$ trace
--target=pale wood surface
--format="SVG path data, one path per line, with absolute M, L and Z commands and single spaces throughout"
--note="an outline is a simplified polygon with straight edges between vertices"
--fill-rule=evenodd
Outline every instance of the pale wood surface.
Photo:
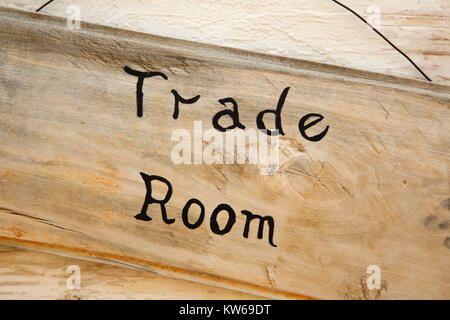
M 257 300 L 263 298 L 256 296 L 187 281 L 164 277 L 145 271 L 89 261 L 54 255 L 46 253 L 23 250 L 14 247 L 0 246 L 0 299 L 61 299 L 65 300 L 108 299 L 149 299 L 153 300 L 166 299 L 193 299 L 198 300 L 221 299 Z M 69 278 L 73 273 L 71 266 L 79 267 L 81 280 L 79 289 L 75 287 L 70 288 L 66 283 L 74 284 Z
M 202 1 L 180 0 L 56 0 L 42 10 L 43 13 L 64 17 L 71 15 L 67 12 L 68 6 L 75 5 L 80 8 L 81 19 L 85 21 L 133 30 L 147 33 L 280 55 L 416 79 L 424 79 L 420 73 L 402 56 L 356 17 L 330 0 L 286 0 L 264 1 L 254 0 Z M 389 39 L 409 56 L 434 82 L 450 84 L 450 0 L 423 0 L 419 1 L 405 0 L 340 0 L 345 4 L 370 21 Z M 0 4 L 33 11 L 40 7 L 47 0 L 0 0 Z
M 421 298 L 450 298 L 448 146 L 449 87 L 294 60 L 226 49 L 84 24 L 81 30 L 69 31 L 64 20 L 7 10 L 0 13 L 0 39 L 6 44 L 0 54 L 0 208 L 0 242 L 41 250 L 131 264 L 163 274 L 272 297 L 285 298 Z M 232 96 L 239 102 L 241 121 L 250 128 L 255 127 L 255 114 L 266 108 L 274 108 L 282 89 L 291 86 L 283 111 L 284 168 L 272 176 L 260 176 L 258 167 L 246 165 L 173 165 L 170 158 L 172 130 L 180 128 L 192 129 L 194 119 L 210 126 L 212 116 L 222 108 L 216 99 Z M 197 230 L 188 230 L 181 222 L 181 209 L 191 196 L 205 203 L 207 219 L 215 205 L 226 202 L 238 212 L 244 209 L 264 215 L 272 215 L 276 221 L 275 240 L 277 248 L 270 247 L 266 240 L 258 240 L 253 229 L 248 240 L 241 237 L 245 218 L 238 213 L 235 228 L 225 236 L 214 235 L 206 222 Z M 149 206 L 150 223 L 133 219 L 141 208 L 146 189 L 138 171 L 164 176 L 172 182 L 174 193 L 168 207 L 169 215 L 178 219 L 172 226 L 162 222 L 158 205 Z M 136 80 L 122 71 L 125 64 L 138 69 L 164 71 L 169 77 L 168 81 L 146 81 L 143 118 L 136 118 L 135 94 Z M 300 116 L 309 112 L 322 113 L 331 129 L 322 142 L 308 142 L 299 135 L 297 124 Z M 174 87 L 189 97 L 200 93 L 203 97 L 194 105 L 181 107 L 179 120 L 172 120 L 173 97 L 170 92 Z M 363 281 L 368 265 L 380 265 L 384 285 L 381 291 L 369 293 Z

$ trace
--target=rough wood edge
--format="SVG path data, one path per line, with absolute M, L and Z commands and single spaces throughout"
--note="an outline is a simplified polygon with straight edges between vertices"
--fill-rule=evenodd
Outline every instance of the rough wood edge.
M 52 254 L 45 251 L 0 244 L 0 256 L 5 255 L 6 261 L 0 261 L 0 265 L 7 268 L 5 272 L 0 266 L 0 283 L 7 286 L 14 286 L 18 290 L 5 292 L 0 284 L 0 300 L 107 300 L 111 299 L 140 300 L 159 300 L 168 298 L 172 300 L 212 300 L 221 299 L 230 301 L 241 300 L 272 300 L 267 297 L 222 288 L 188 280 L 162 276 L 139 268 L 124 266 L 115 262 L 108 263 L 100 262 L 94 259 L 81 259 L 70 256 Z M 60 269 L 61 273 L 56 281 L 67 280 L 69 266 L 78 266 L 83 272 L 83 285 L 79 288 L 71 289 L 53 282 L 54 271 Z M 165 292 L 162 286 L 158 292 L 153 286 L 153 282 L 170 285 Z M 44 267 L 42 258 L 52 264 Z M 8 283 L 8 277 L 12 278 L 12 283 Z M 15 280 L 22 277 L 25 282 Z M 98 287 L 103 281 L 105 286 Z M 32 291 L 24 290 L 24 286 Z M 134 282 L 143 280 L 138 284 Z M 150 286 L 148 291 L 144 288 Z M 134 290 L 136 284 L 138 289 Z M 142 283 L 146 284 L 143 288 Z
M 26 240 L 17 239 L 0 236 L 0 245 L 15 247 L 17 248 L 49 253 L 58 255 L 110 264 L 124 267 L 140 269 L 153 272 L 159 275 L 173 278 L 202 283 L 207 285 L 214 286 L 235 291 L 257 295 L 264 297 L 278 299 L 312 300 L 316 300 L 315 298 L 295 293 L 262 286 L 243 281 L 223 277 L 200 271 L 192 271 L 177 267 L 167 265 L 152 261 L 103 252 L 86 250 L 62 245 Z

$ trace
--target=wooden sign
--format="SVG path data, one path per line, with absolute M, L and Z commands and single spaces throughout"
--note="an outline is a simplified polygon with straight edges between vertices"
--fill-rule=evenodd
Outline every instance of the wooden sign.
M 386 298 L 450 298 L 449 161 L 449 87 L 348 69 L 147 35 L 84 23 L 80 29 L 69 29 L 63 19 L 5 9 L 0 10 L 0 155 L 0 240 L 5 244 L 136 267 L 179 278 L 274 298 L 322 298 L 357 299 Z M 243 144 L 228 145 L 231 139 L 245 137 Z

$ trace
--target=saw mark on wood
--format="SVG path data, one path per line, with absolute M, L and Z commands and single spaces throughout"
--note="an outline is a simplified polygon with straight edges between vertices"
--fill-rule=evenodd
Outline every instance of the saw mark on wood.
M 81 232 L 66 228 L 60 226 L 55 224 L 49 220 L 36 217 L 26 214 L 17 212 L 6 208 L 0 207 L 0 212 L 3 212 L 9 214 L 20 216 L 27 218 L 29 218 L 56 228 L 63 230 L 82 234 Z M 20 237 L 20 233 L 13 232 Z

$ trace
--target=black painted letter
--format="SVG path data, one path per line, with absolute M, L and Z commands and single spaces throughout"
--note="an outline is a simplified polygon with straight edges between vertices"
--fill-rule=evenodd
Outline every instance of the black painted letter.
M 212 120 L 213 127 L 217 130 L 221 132 L 224 132 L 228 130 L 231 130 L 237 127 L 241 129 L 245 129 L 245 126 L 241 123 L 239 121 L 239 115 L 237 102 L 232 98 L 230 97 L 218 100 L 223 106 L 226 106 L 226 103 L 231 103 L 233 106 L 233 110 L 223 110 L 214 115 L 213 119 Z M 225 128 L 219 124 L 220 117 L 227 115 L 233 120 L 233 124 Z
M 259 224 L 257 238 L 259 239 L 263 239 L 264 222 L 267 222 L 269 227 L 269 242 L 273 247 L 277 247 L 278 246 L 273 243 L 274 227 L 274 220 L 271 216 L 267 216 L 263 217 L 246 210 L 243 210 L 240 212 L 246 216 L 246 222 L 244 230 L 243 235 L 245 238 L 249 238 L 248 237 L 250 226 L 251 221 L 255 219 L 259 219 Z
M 233 226 L 236 221 L 236 215 L 233 209 L 229 205 L 225 204 L 219 204 L 214 210 L 211 215 L 210 220 L 210 227 L 212 232 L 219 235 L 223 235 L 229 232 Z M 227 211 L 228 215 L 229 216 L 228 221 L 224 229 L 220 230 L 220 228 L 217 221 L 217 217 L 220 211 Z
M 166 80 L 168 80 L 168 78 L 164 73 L 158 72 L 144 72 L 135 70 L 125 65 L 124 70 L 125 72 L 131 75 L 138 77 L 137 85 L 136 88 L 137 110 L 137 116 L 142 118 L 143 114 L 143 93 L 142 89 L 144 81 L 144 78 L 154 77 L 155 76 L 159 76 L 165 79 Z
M 171 92 L 174 96 L 175 100 L 173 116 L 174 119 L 177 119 L 179 114 L 179 102 L 181 102 L 184 104 L 192 104 L 199 100 L 200 96 L 201 95 L 198 95 L 192 98 L 188 99 L 186 99 L 180 96 L 177 91 L 173 89 Z
M 315 113 L 311 113 L 302 117 L 299 122 L 298 127 L 301 134 L 304 138 L 310 141 L 316 142 L 321 140 L 327 133 L 329 128 L 329 126 L 326 127 L 321 133 L 311 137 L 307 135 L 305 131 L 310 127 L 321 121 L 324 117 L 322 115 Z M 316 117 L 318 118 L 314 120 L 305 125 L 305 122 L 311 117 Z
M 147 215 L 147 209 L 149 204 L 156 203 L 160 204 L 163 221 L 167 224 L 171 224 L 175 222 L 175 219 L 168 219 L 166 210 L 165 205 L 170 199 L 172 194 L 172 187 L 170 182 L 166 179 L 162 177 L 154 175 L 148 175 L 142 172 L 141 171 L 141 175 L 145 183 L 147 192 L 146 193 L 145 199 L 140 213 L 134 217 L 139 220 L 149 221 L 153 219 Z M 166 184 L 168 188 L 168 190 L 163 200 L 154 199 L 152 196 L 152 186 L 151 184 L 153 180 L 157 180 Z
M 184 225 L 190 229 L 195 229 L 199 227 L 202 223 L 204 219 L 205 214 L 205 210 L 204 206 L 198 199 L 192 198 L 185 205 L 182 211 L 182 218 Z M 197 204 L 199 207 L 201 211 L 200 210 L 200 215 L 196 222 L 193 224 L 190 223 L 188 217 L 189 212 L 190 208 L 193 203 Z
M 281 112 L 287 95 L 290 88 L 291 87 L 286 87 L 281 94 L 278 102 L 277 107 L 275 110 L 271 109 L 264 110 L 257 114 L 257 127 L 263 132 L 270 136 L 279 134 L 284 135 L 284 133 L 282 129 L 281 116 Z M 271 113 L 275 114 L 275 127 L 278 131 L 278 133 L 275 133 L 276 130 L 272 131 L 267 129 L 264 122 L 263 118 L 266 113 Z

